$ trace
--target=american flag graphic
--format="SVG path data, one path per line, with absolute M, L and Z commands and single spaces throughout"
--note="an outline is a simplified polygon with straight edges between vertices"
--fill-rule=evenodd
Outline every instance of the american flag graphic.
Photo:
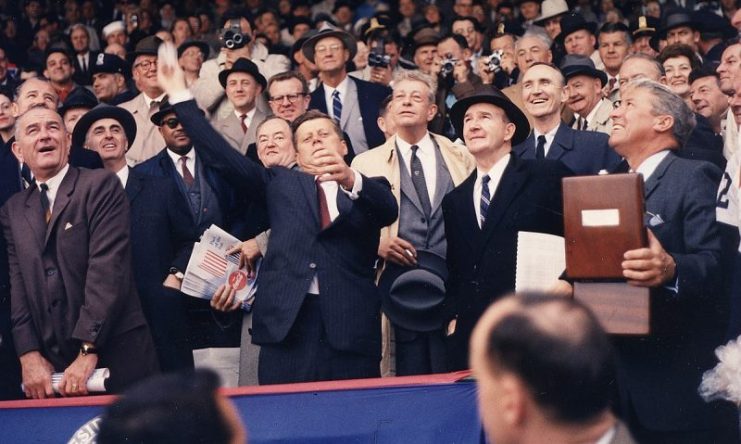
M 227 260 L 223 257 L 216 254 L 211 251 L 206 251 L 203 262 L 198 266 L 208 272 L 216 276 L 220 277 L 226 275 L 227 264 Z

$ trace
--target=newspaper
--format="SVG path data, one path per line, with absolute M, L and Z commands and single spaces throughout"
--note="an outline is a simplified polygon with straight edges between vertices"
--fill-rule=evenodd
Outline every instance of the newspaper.
M 241 241 L 215 225 L 211 225 L 203 234 L 200 241 L 195 244 L 182 282 L 181 291 L 190 296 L 210 300 L 219 286 L 227 283 L 236 290 L 235 297 L 242 303 L 245 310 L 249 311 L 257 289 L 256 283 L 259 272 L 260 260 L 256 266 L 256 271 L 253 277 L 249 277 L 246 271 L 239 268 L 239 252 L 230 255 L 226 252 Z
M 88 393 L 106 393 L 107 391 L 105 385 L 106 380 L 110 377 L 110 370 L 107 368 L 98 368 L 93 371 L 87 382 L 86 386 Z M 52 388 L 55 393 L 60 393 L 59 386 L 61 380 L 63 376 L 62 372 L 52 374 Z M 22 391 L 25 391 L 25 386 L 21 384 Z
M 565 271 L 565 242 L 563 237 L 549 234 L 520 231 L 518 235 L 515 292 L 534 291 L 547 291 L 555 285 L 559 277 Z

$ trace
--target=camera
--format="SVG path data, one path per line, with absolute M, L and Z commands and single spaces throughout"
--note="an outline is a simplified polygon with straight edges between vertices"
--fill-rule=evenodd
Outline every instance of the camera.
M 241 30 L 240 21 L 237 19 L 230 19 L 228 27 L 221 30 L 220 37 L 223 47 L 230 49 L 237 49 L 242 48 L 248 44 L 251 40 L 250 36 L 242 34 Z
M 487 71 L 491 73 L 497 73 L 502 69 L 501 66 L 503 51 L 501 50 L 495 50 L 489 57 L 487 63 Z
M 368 56 L 368 65 L 371 67 L 376 67 L 385 68 L 389 66 L 391 59 L 389 55 L 385 53 L 385 45 L 383 40 L 380 40 L 371 50 Z
M 458 60 L 453 58 L 452 56 L 448 55 L 442 60 L 441 65 L 441 74 L 443 77 L 447 77 L 451 75 Z

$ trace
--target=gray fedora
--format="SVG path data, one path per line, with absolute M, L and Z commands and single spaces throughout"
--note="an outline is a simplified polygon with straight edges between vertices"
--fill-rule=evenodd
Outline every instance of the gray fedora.
M 604 71 L 596 69 L 592 60 L 588 57 L 581 55 L 570 54 L 564 56 L 560 65 L 560 69 L 566 81 L 575 76 L 580 75 L 585 75 L 594 78 L 598 78 L 601 82 L 603 88 L 607 83 L 607 76 Z
M 315 45 L 321 40 L 328 37 L 335 37 L 342 41 L 344 46 L 350 53 L 349 59 L 352 60 L 357 52 L 357 43 L 354 37 L 345 31 L 327 26 L 319 31 L 305 42 L 302 47 L 302 51 L 304 55 L 310 62 L 315 63 Z

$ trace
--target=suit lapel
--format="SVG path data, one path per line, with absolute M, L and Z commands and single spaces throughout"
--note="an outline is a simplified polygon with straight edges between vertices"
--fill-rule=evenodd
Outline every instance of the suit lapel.
M 342 98 L 341 128 L 347 128 L 347 127 L 350 116 L 358 106 L 358 93 L 356 84 L 352 78 L 348 76 L 348 82 L 345 94 L 346 97 Z
M 675 159 L 675 156 L 670 152 L 659 164 L 649 178 L 645 183 L 645 198 L 647 201 L 651 194 L 656 190 L 668 168 Z
M 24 216 L 26 219 L 27 225 L 31 227 L 31 231 L 33 232 L 39 246 L 43 251 L 45 233 L 47 228 L 44 219 L 44 213 L 41 207 L 40 195 L 37 193 L 38 187 L 33 187 L 23 191 L 27 194 L 25 202 L 26 211 L 24 212 Z
M 295 174 L 298 184 L 304 193 L 312 214 L 318 227 L 320 224 L 320 220 L 316 185 L 314 177 L 305 173 Z
M 142 178 L 138 174 L 133 172 L 133 169 L 129 168 L 129 174 L 126 185 L 125 190 L 129 199 L 129 202 L 133 202 L 141 190 L 143 185 L 142 182 Z
M 517 146 L 513 148 L 513 152 L 519 157 L 525 159 L 535 159 L 535 145 L 534 132 L 531 131 L 526 140 Z
M 70 197 L 75 187 L 79 174 L 79 170 L 71 166 L 61 183 L 54 202 L 51 218 L 47 226 L 44 242 L 44 246 L 48 241 L 51 233 L 70 201 Z
M 512 156 L 505 170 L 498 186 L 495 192 L 488 210 L 484 227 L 484 235 L 488 239 L 506 213 L 509 206 L 527 180 L 527 173 L 521 169 L 522 163 Z
M 452 192 L 457 194 L 456 198 L 451 201 L 455 203 L 454 215 L 458 220 L 457 224 L 466 239 L 470 245 L 471 251 L 476 251 L 480 246 L 479 237 L 480 231 L 477 218 L 473 204 L 473 196 L 474 184 L 477 178 L 477 173 L 475 169 L 474 172 L 457 188 Z
M 326 106 L 325 91 L 322 83 L 321 82 L 312 95 L 314 100 L 315 99 L 313 104 L 311 104 L 310 108 L 317 109 L 323 113 L 328 114 L 327 104 Z
M 553 140 L 546 156 L 547 159 L 560 160 L 566 153 L 573 148 L 574 130 L 568 128 L 565 124 L 561 123 Z

